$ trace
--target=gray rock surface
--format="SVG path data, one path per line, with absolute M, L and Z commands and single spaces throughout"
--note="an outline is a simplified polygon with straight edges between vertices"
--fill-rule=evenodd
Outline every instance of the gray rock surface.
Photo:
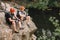
M 11 30 L 13 29 L 10 29 L 8 25 L 6 25 L 5 18 L 5 13 L 4 12 L 0 12 L 0 40 L 36 40 L 37 37 L 34 35 L 34 31 L 35 32 L 37 28 L 33 21 L 31 20 L 29 24 L 29 25 L 28 27 L 25 20 L 22 25 L 22 27 L 25 29 L 20 30 L 22 29 L 19 29 L 19 33 L 15 33 Z

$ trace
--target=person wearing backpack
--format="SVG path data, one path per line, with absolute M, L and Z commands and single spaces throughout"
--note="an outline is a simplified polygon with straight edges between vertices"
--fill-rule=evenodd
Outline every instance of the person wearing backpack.
M 24 11 L 25 9 L 25 7 L 24 6 L 20 6 L 19 11 L 17 11 L 17 17 L 22 21 L 24 21 L 25 20 L 27 24 L 29 24 L 30 18 L 30 16 L 28 15 L 29 14 Z
M 18 33 L 17 26 L 16 28 L 16 23 L 20 24 L 19 25 L 19 29 L 21 24 L 21 23 L 19 19 L 15 16 L 14 11 L 15 13 L 15 9 L 14 8 L 10 8 L 10 12 L 5 14 L 6 23 L 9 25 L 12 25 L 13 30 L 17 33 Z

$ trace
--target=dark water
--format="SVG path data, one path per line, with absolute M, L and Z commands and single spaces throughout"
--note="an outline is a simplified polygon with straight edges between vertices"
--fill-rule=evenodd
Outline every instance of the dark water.
M 42 29 L 46 30 L 49 29 L 52 33 L 55 29 L 55 28 L 53 24 L 49 21 L 49 19 L 52 15 L 52 17 L 56 17 L 56 19 L 60 20 L 59 12 L 60 8 L 53 7 L 49 8 L 53 10 L 44 10 L 44 11 L 40 9 L 40 10 L 36 8 L 29 8 L 29 14 L 33 19 L 34 22 L 38 28 L 37 31 L 40 31 L 39 34 L 42 35 Z M 37 32 L 34 34 L 38 35 Z
M 59 13 L 59 8 L 50 8 L 53 10 L 44 10 L 44 11 L 32 8 L 29 8 L 29 14 L 33 19 L 33 20 L 39 29 L 43 28 L 46 29 L 50 29 L 52 32 L 54 30 L 54 26 L 52 24 L 49 20 L 50 15 L 51 16 L 55 17 L 60 20 L 60 17 L 58 13 Z

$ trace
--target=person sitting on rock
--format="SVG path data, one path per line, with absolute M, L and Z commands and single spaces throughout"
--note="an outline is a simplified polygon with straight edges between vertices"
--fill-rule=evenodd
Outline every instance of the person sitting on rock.
M 20 20 L 21 18 L 21 22 L 22 21 L 26 20 L 26 23 L 29 24 L 30 18 L 31 17 L 27 15 L 29 14 L 24 11 L 25 9 L 25 7 L 24 6 L 20 6 L 18 13 L 17 11 L 17 16 Z
M 18 31 L 16 27 L 17 22 L 16 24 L 17 21 L 19 25 L 19 27 L 20 29 L 21 23 L 17 17 L 16 18 L 14 11 L 15 13 L 15 9 L 14 8 L 10 8 L 10 12 L 8 14 L 7 12 L 5 16 L 6 22 L 7 24 L 12 25 L 13 30 L 17 33 L 18 33 Z

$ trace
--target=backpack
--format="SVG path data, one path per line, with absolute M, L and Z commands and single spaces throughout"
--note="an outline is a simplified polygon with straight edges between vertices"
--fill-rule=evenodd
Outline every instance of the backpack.
M 20 14 L 18 13 L 22 11 L 17 11 L 17 16 L 20 20 Z M 23 15 L 24 13 L 27 17 L 28 15 L 29 14 L 24 11 Z
M 16 16 L 20 19 L 19 11 L 18 10 Z

